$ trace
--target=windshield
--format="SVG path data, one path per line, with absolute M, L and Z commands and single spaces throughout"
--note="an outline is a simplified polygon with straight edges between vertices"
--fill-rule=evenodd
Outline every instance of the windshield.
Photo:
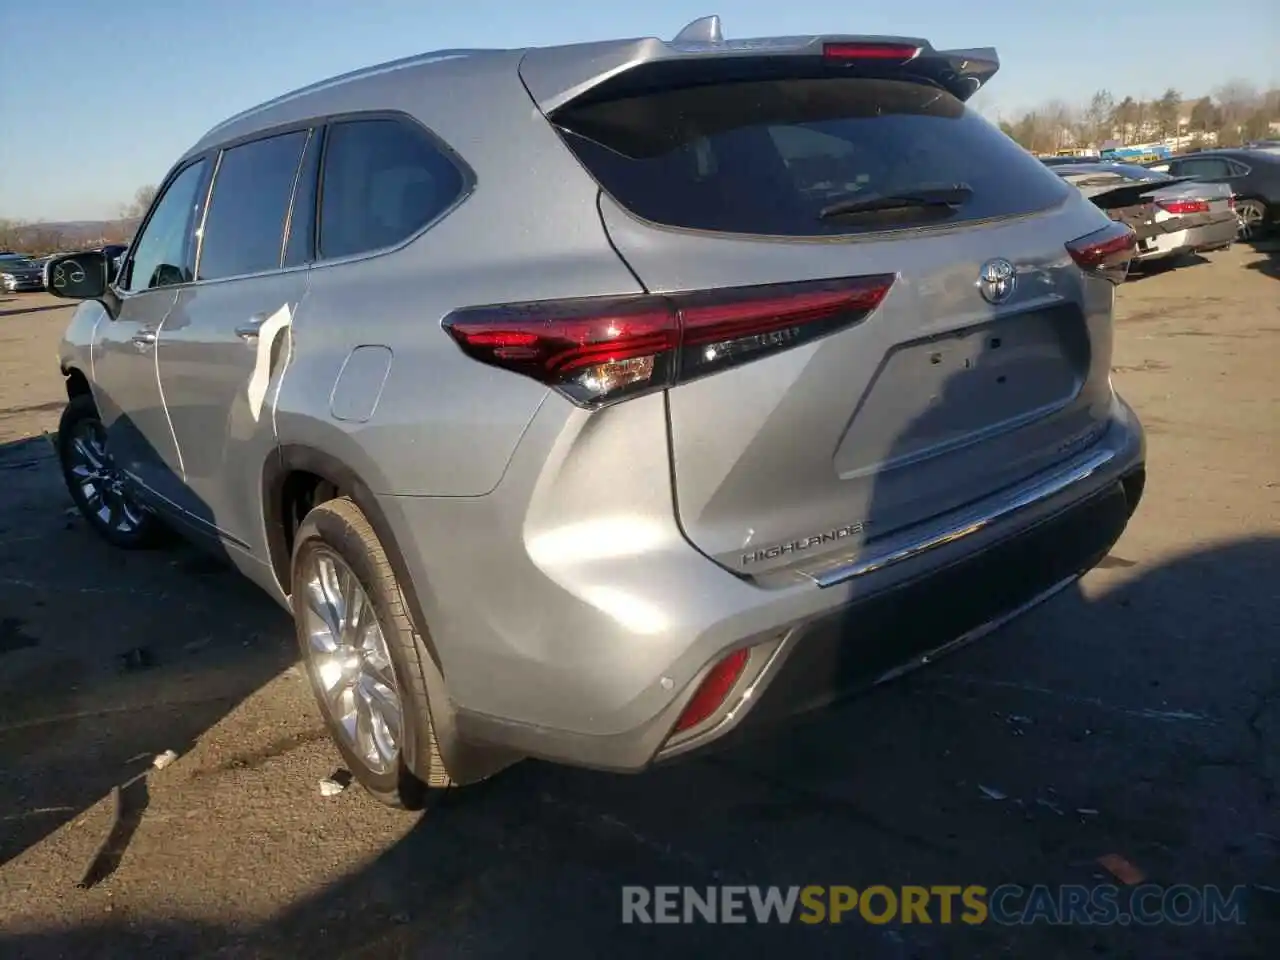
M 0 256 L 0 267 L 14 268 L 15 267 L 29 267 L 34 265 L 29 258 L 21 256 Z

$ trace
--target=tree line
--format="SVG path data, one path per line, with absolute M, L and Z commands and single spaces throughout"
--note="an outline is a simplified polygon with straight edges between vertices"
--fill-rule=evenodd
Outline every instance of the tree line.
M 99 244 L 128 242 L 154 199 L 157 188 L 153 185 L 145 185 L 137 189 L 132 200 L 119 206 L 115 217 L 95 224 L 96 229 L 87 233 L 83 230 L 71 230 L 65 225 L 0 218 L 0 251 L 13 251 L 38 256 L 75 250 Z
M 1107 88 L 1097 91 L 1087 103 L 1075 106 L 1056 99 L 1026 112 L 1012 120 L 1001 118 L 998 124 L 1005 133 L 1032 152 L 1045 153 L 1071 148 L 1099 147 L 1112 140 L 1122 145 L 1185 137 L 1189 148 L 1211 145 L 1238 146 L 1246 142 L 1276 136 L 1270 125 L 1280 121 L 1280 87 L 1262 91 L 1245 81 L 1232 81 L 1201 97 L 1187 101 L 1176 88 L 1168 88 L 1160 98 L 1146 101 L 1129 96 L 1117 100 Z

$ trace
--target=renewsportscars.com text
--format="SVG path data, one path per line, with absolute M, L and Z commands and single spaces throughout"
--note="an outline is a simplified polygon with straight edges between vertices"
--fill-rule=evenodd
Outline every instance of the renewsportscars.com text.
M 922 924 L 949 924 L 1154 925 L 1166 923 L 1177 925 L 1244 923 L 1245 887 L 1227 889 L 1211 886 L 1141 884 L 1136 886 L 1094 885 L 1005 885 L 990 888 L 979 885 L 889 886 L 877 885 L 860 888 L 839 885 L 682 887 L 678 886 L 623 886 L 622 891 L 622 920 L 623 924 L 760 923 L 838 924 L 844 922 Z

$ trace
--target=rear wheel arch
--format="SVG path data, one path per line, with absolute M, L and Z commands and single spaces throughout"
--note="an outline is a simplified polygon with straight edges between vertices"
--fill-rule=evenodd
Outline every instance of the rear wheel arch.
M 282 445 L 268 462 L 263 474 L 263 510 L 271 564 L 285 596 L 291 592 L 292 537 L 302 519 L 293 517 L 327 498 L 347 497 L 361 510 L 385 552 L 417 635 L 427 656 L 421 658 L 436 742 L 451 778 L 460 785 L 484 779 L 521 758 L 504 750 L 485 749 L 462 743 L 457 734 L 454 704 L 447 692 L 442 665 L 415 583 L 411 577 L 391 525 L 368 484 L 356 471 L 331 455 L 304 445 Z M 421 776 L 425 773 L 420 766 L 425 757 L 406 756 L 409 768 Z
M 341 496 L 348 496 L 367 517 L 388 557 L 417 628 L 437 669 L 440 664 L 419 597 L 390 523 L 380 508 L 371 488 L 357 472 L 335 457 L 311 447 L 287 444 L 280 447 L 266 465 L 263 478 L 263 509 L 271 566 L 285 594 L 290 593 L 290 568 L 294 533 L 308 509 L 318 503 Z

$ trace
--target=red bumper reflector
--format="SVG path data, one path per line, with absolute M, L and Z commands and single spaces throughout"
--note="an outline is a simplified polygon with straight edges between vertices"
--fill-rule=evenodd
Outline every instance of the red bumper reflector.
M 749 650 L 744 648 L 730 654 L 714 666 L 701 683 L 693 696 L 680 715 L 673 732 L 678 733 L 696 726 L 713 714 L 723 703 L 731 690 L 742 674 L 749 657 Z

